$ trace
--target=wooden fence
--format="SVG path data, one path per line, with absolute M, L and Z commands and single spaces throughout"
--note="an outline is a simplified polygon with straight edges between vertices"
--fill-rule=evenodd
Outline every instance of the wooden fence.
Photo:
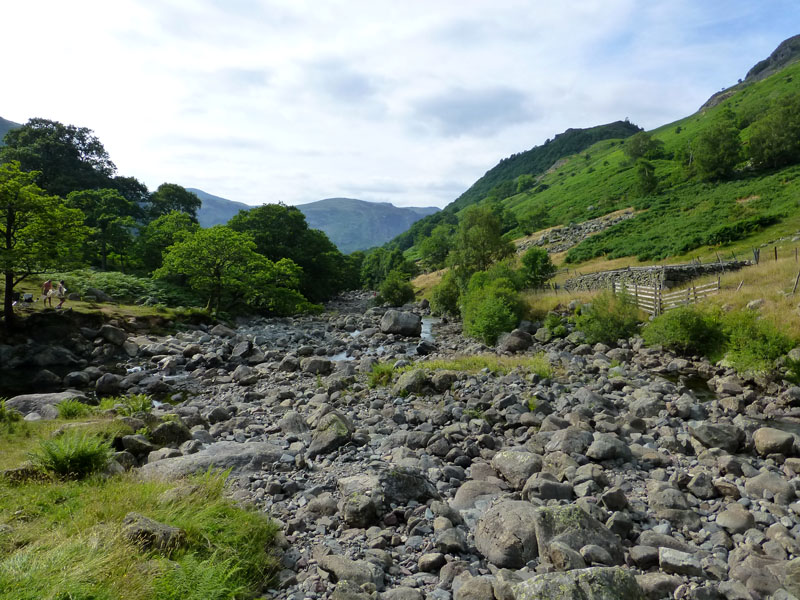
M 695 303 L 719 291 L 721 287 L 719 277 L 717 281 L 698 286 L 693 286 L 677 291 L 666 292 L 660 287 L 642 286 L 634 284 L 618 282 L 612 282 L 612 293 L 626 293 L 632 298 L 639 308 L 652 315 L 658 315 L 675 308 Z

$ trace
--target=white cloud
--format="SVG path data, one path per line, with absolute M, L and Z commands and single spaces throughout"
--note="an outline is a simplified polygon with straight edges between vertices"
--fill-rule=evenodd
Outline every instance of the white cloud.
M 268 0 L 134 0 L 63 2 L 12 2 L 2 10 L 7 27 L 0 42 L 5 60 L 0 116 L 17 121 L 39 116 L 94 129 L 123 175 L 139 177 L 152 188 L 167 180 L 254 205 L 265 201 L 306 202 L 340 195 L 410 205 L 445 205 L 503 157 L 538 144 L 569 127 L 587 127 L 627 117 L 649 129 L 693 113 L 712 93 L 734 82 L 795 30 L 800 8 L 793 0 L 775 0 L 769 10 L 745 0 L 697 2 L 644 3 L 633 0 L 578 0 L 561 4 L 515 0 L 442 0 L 438 2 Z

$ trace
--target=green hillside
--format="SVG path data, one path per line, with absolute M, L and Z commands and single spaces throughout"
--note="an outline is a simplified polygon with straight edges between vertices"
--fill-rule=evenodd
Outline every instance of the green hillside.
M 641 131 L 639 127 L 627 121 L 615 122 L 586 129 L 569 129 L 541 145 L 503 159 L 479 179 L 467 190 L 441 212 L 427 217 L 417 222 L 406 232 L 396 237 L 390 242 L 390 246 L 405 250 L 427 237 L 436 225 L 446 222 L 456 223 L 456 212 L 489 196 L 502 198 L 517 190 L 521 186 L 533 186 L 536 182 L 536 178 L 547 171 L 562 158 L 582 151 L 601 140 L 622 139 Z
M 691 116 L 646 133 L 639 133 L 624 140 L 603 139 L 565 157 L 541 175 L 530 189 L 498 198 L 496 193 L 485 191 L 482 198 L 470 197 L 472 201 L 492 203 L 507 215 L 504 220 L 519 223 L 505 235 L 511 239 L 525 235 L 521 223 L 537 222 L 540 228 L 584 221 L 632 206 L 637 212 L 636 216 L 583 241 L 568 252 L 566 261 L 576 263 L 599 257 L 616 258 L 630 256 L 647 262 L 684 254 L 704 246 L 725 249 L 735 242 L 741 245 L 754 236 L 783 235 L 800 231 L 800 62 L 787 61 L 789 65 L 762 79 L 754 78 L 731 88 Z M 499 171 L 508 159 L 488 173 Z M 413 240 L 418 244 L 425 237 L 421 234 Z M 411 248 L 410 255 L 415 256 L 418 250 Z M 468 192 L 477 189 L 477 182 Z
M 14 128 L 20 127 L 20 124 L 10 121 L 0 117 L 0 146 L 3 145 L 3 139 L 8 131 Z

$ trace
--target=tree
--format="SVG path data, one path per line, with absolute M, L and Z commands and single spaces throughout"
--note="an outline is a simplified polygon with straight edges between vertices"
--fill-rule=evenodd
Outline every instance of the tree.
M 695 164 L 701 177 L 707 180 L 713 180 L 727 178 L 733 174 L 735 167 L 741 159 L 741 143 L 739 137 L 739 131 L 735 123 L 735 117 L 730 110 L 724 112 L 718 120 L 700 134 L 695 141 L 693 155 Z
M 39 172 L 37 184 L 48 193 L 64 197 L 72 191 L 111 187 L 110 178 L 114 175 L 116 168 L 102 144 L 89 128 L 77 127 L 35 117 L 21 127 L 9 131 L 4 138 L 6 145 L 0 149 L 0 162 L 18 161 L 22 170 Z
M 473 272 L 486 270 L 494 262 L 511 255 L 514 251 L 513 244 L 503 240 L 500 221 L 488 206 L 471 205 L 464 211 L 454 238 L 454 247 L 448 258 L 448 262 L 457 272 L 458 278 L 465 282 Z
M 406 276 L 402 273 L 398 271 L 390 271 L 380 286 L 379 293 L 375 301 L 380 304 L 387 303 L 393 306 L 401 306 L 413 300 L 415 296 L 413 287 Z
M 219 313 L 224 298 L 230 304 L 239 299 L 252 305 L 264 301 L 270 285 L 283 289 L 286 281 L 294 282 L 299 276 L 299 271 L 287 261 L 276 270 L 275 263 L 257 252 L 255 244 L 249 234 L 237 232 L 226 226 L 218 225 L 208 229 L 200 229 L 187 235 L 166 250 L 162 266 L 153 275 L 158 278 L 181 276 L 186 278 L 190 286 L 207 298 L 207 309 Z
M 0 269 L 3 273 L 5 286 L 3 310 L 6 326 L 11 327 L 13 323 L 13 290 L 18 284 L 29 276 L 67 267 L 79 261 L 80 246 L 86 234 L 81 211 L 68 208 L 61 198 L 47 194 L 34 183 L 39 173 L 21 171 L 19 163 L 14 161 L 0 165 Z
M 663 153 L 663 149 L 664 143 L 660 140 L 653 139 L 650 134 L 642 131 L 633 135 L 624 142 L 623 151 L 633 162 L 643 158 L 652 159 L 659 158 Z
M 129 201 L 114 189 L 101 189 L 99 190 L 86 190 L 71 192 L 67 197 L 67 202 L 70 207 L 79 209 L 85 214 L 85 224 L 91 228 L 90 243 L 86 248 L 87 258 L 90 262 L 98 263 L 102 270 L 107 270 L 109 253 L 115 253 L 121 257 L 125 257 L 133 242 L 132 230 L 135 225 L 134 217 L 138 212 L 138 206 Z
M 418 248 L 422 264 L 429 270 L 436 270 L 444 267 L 447 256 L 450 250 L 452 233 L 454 228 L 448 224 L 440 224 L 433 229 L 428 237 L 424 238 L 420 243 Z
M 149 202 L 149 215 L 152 220 L 173 211 L 183 212 L 189 215 L 194 222 L 197 222 L 197 210 L 199 210 L 202 204 L 201 199 L 195 194 L 176 184 L 167 183 L 163 183 L 150 195 Z
M 655 169 L 652 163 L 643 159 L 639 159 L 636 164 L 636 192 L 641 196 L 647 196 L 656 191 L 658 184 L 658 180 L 655 174 Z
M 540 287 L 554 274 L 556 270 L 547 251 L 544 248 L 530 247 L 523 255 L 521 259 L 522 264 L 521 271 L 523 278 L 523 285 L 530 287 Z
M 235 231 L 250 233 L 255 243 L 257 251 L 272 261 L 289 258 L 303 269 L 300 285 L 300 292 L 308 299 L 315 302 L 326 299 L 347 287 L 350 266 L 343 255 L 321 230 L 309 229 L 303 213 L 294 206 L 288 206 L 280 204 L 267 204 L 247 210 L 242 210 L 229 221 L 228 226 Z
M 150 201 L 150 193 L 146 185 L 134 177 L 114 176 L 112 186 L 124 197 L 129 201 L 139 206 L 142 211 L 138 218 L 144 217 L 143 207 Z
M 199 225 L 191 220 L 190 215 L 176 210 L 155 219 L 142 228 L 137 239 L 135 252 L 139 262 L 147 273 L 151 273 L 160 267 L 163 261 L 163 252 L 170 246 L 179 241 L 187 234 L 193 233 L 199 229 Z
M 752 125 L 748 149 L 753 165 L 758 168 L 778 168 L 800 162 L 800 96 L 792 95 L 782 100 L 777 107 L 768 112 L 766 116 Z

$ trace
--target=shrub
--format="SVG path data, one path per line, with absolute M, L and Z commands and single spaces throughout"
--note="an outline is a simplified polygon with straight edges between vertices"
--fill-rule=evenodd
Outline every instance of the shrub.
M 719 314 L 693 307 L 679 307 L 657 317 L 643 329 L 642 336 L 648 345 L 660 344 L 667 349 L 683 355 L 699 354 L 709 356 L 719 353 L 724 346 L 725 340 Z
M 389 385 L 391 383 L 394 370 L 393 365 L 388 363 L 378 363 L 373 366 L 368 378 L 368 384 L 370 388 Z
M 69 432 L 54 439 L 41 441 L 39 450 L 30 454 L 29 457 L 34 464 L 44 471 L 66 478 L 82 479 L 105 468 L 109 461 L 112 453 L 110 443 L 100 437 L 73 432 Z
M 631 298 L 625 294 L 614 295 L 609 292 L 604 292 L 595 297 L 591 305 L 584 307 L 576 318 L 576 325 L 577 329 L 584 332 L 588 343 L 615 343 L 618 339 L 630 337 L 639 331 L 639 309 Z
M 775 360 L 793 348 L 793 341 L 770 322 L 759 318 L 758 312 L 749 310 L 742 310 L 729 313 L 722 320 L 723 331 L 727 338 L 726 353 L 725 357 L 732 367 L 740 372 L 749 371 L 765 371 L 771 369 Z
M 477 338 L 490 345 L 495 344 L 499 336 L 504 332 L 511 331 L 519 322 L 522 312 L 522 303 L 511 282 L 503 278 L 485 283 L 486 274 L 478 272 L 470 280 L 468 291 L 464 300 L 462 311 L 464 334 Z
M 74 419 L 88 415 L 91 411 L 90 407 L 76 399 L 68 399 L 59 403 L 57 406 L 59 417 L 63 419 Z
M 448 271 L 443 277 L 441 281 L 433 288 L 430 303 L 433 314 L 440 315 L 446 314 L 453 316 L 458 316 L 459 312 L 459 301 L 461 292 L 454 271 Z
M 152 408 L 152 400 L 150 396 L 143 394 L 133 394 L 129 396 L 109 397 L 102 399 L 99 407 L 103 410 L 115 410 L 119 415 L 130 416 L 138 412 L 151 412 Z
M 375 300 L 379 304 L 387 303 L 393 306 L 400 306 L 414 300 L 414 291 L 406 275 L 399 271 L 395 270 L 390 272 L 380 286 L 378 295 Z
M 6 403 L 7 399 L 3 398 L 4 399 L 0 399 L 0 424 L 8 425 L 19 421 L 22 419 L 22 415 L 17 411 L 11 408 L 6 408 Z
M 540 287 L 555 273 L 556 268 L 553 264 L 549 255 L 546 250 L 536 247 L 530 247 L 523 255 L 521 259 L 522 265 L 520 271 L 524 284 L 529 287 Z

